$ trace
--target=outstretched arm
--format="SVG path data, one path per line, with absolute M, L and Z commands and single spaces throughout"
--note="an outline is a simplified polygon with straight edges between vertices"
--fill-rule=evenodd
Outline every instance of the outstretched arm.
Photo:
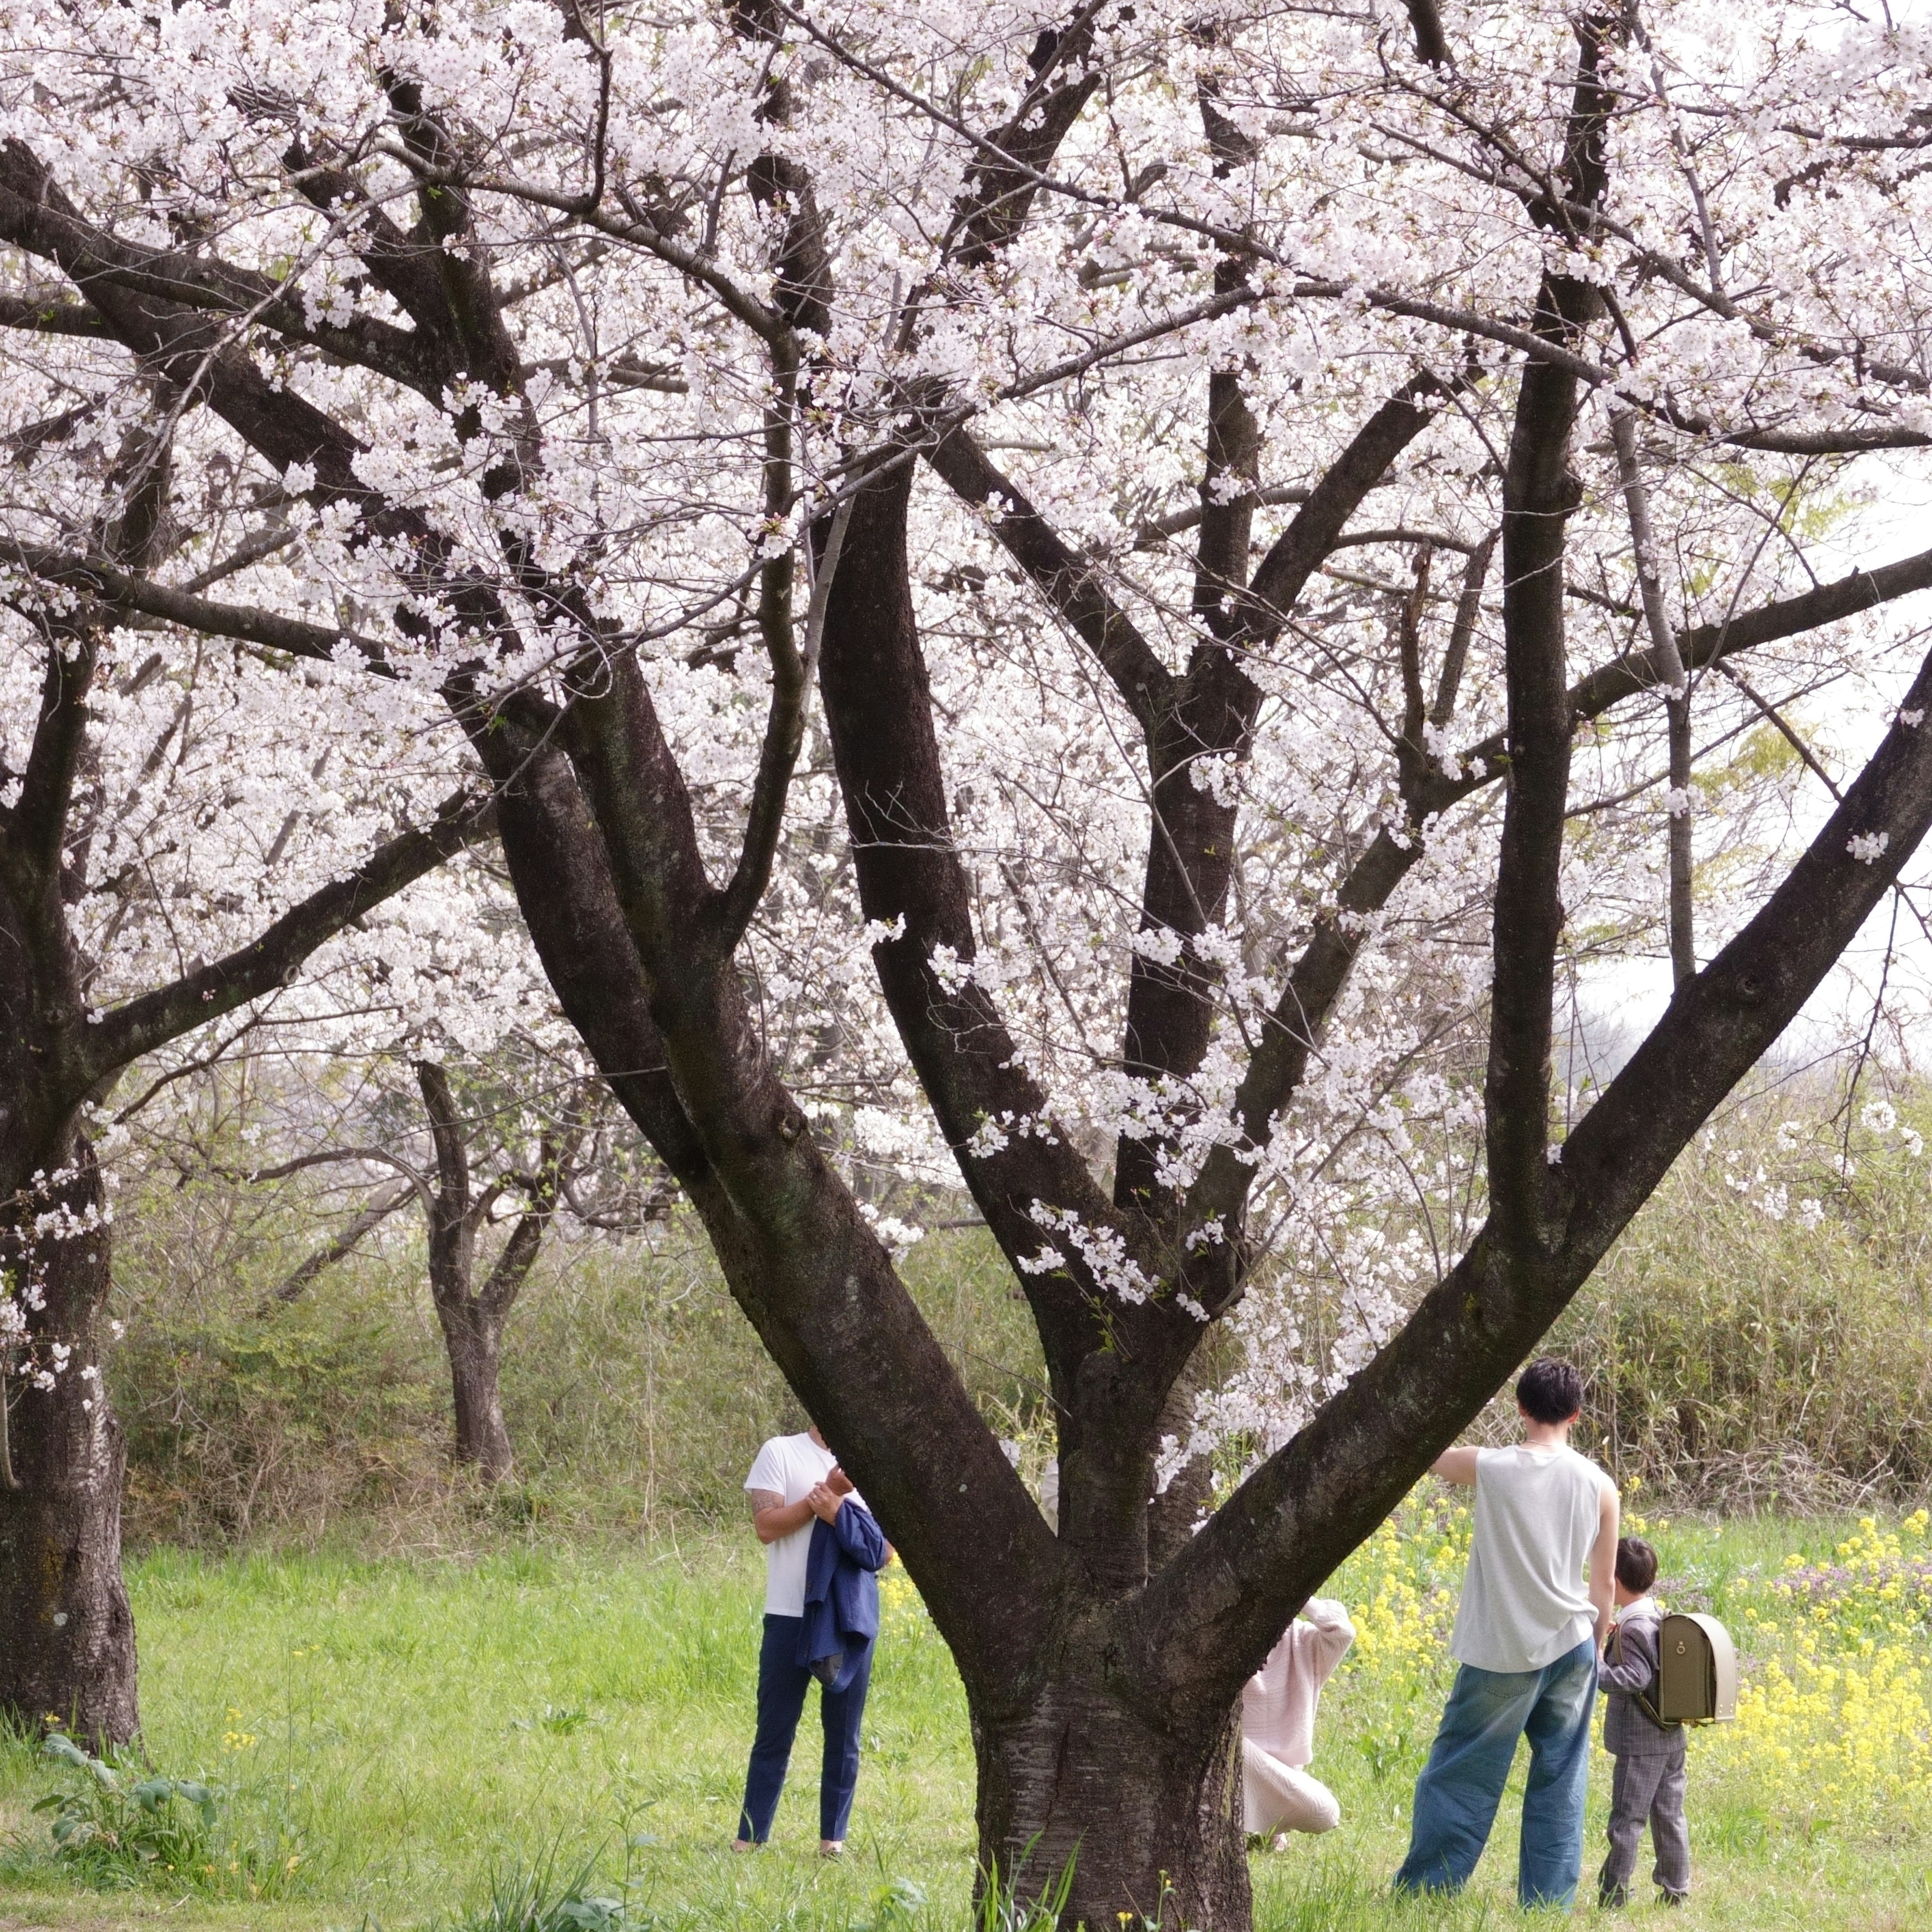
M 1477 1480 L 1478 1458 L 1480 1452 L 1475 1448 L 1459 1447 L 1444 1450 L 1430 1466 L 1432 1473 L 1449 1481 L 1466 1486 L 1474 1486 Z

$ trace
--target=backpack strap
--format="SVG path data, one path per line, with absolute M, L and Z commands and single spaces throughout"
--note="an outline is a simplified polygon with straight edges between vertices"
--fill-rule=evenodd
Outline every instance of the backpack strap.
M 1682 1728 L 1681 1720 L 1663 1718 L 1655 1701 L 1660 1678 L 1660 1661 L 1654 1669 L 1650 1684 L 1644 1689 L 1630 1694 L 1642 1713 L 1660 1728 L 1666 1730 Z M 1611 1641 L 1618 1663 L 1622 1662 L 1624 1626 L 1620 1621 L 1613 1626 Z

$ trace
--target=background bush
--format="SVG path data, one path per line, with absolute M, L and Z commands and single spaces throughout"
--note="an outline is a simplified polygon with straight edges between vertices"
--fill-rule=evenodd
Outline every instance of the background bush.
M 320 1238 L 314 1202 L 206 1174 L 128 1191 L 121 1204 L 118 1310 L 128 1334 L 111 1358 L 112 1388 L 130 1441 L 129 1539 L 213 1548 L 248 1542 L 314 1548 L 334 1536 L 386 1547 L 452 1548 L 526 1522 L 570 1533 L 671 1534 L 736 1518 L 743 1473 L 762 1438 L 803 1418 L 722 1281 L 695 1224 L 676 1218 L 642 1240 L 554 1239 L 508 1324 L 502 1388 L 519 1467 L 514 1482 L 489 1497 L 449 1465 L 447 1367 L 426 1290 L 419 1222 L 399 1212 L 370 1246 L 265 1319 L 262 1301 Z M 1932 1488 L 1932 1158 L 1914 1154 L 1910 1126 L 1833 1120 L 1821 1102 L 1788 1126 L 1796 1101 L 1774 1092 L 1735 1111 L 1688 1152 L 1559 1324 L 1550 1345 L 1587 1365 L 1593 1377 L 1585 1447 L 1676 1504 L 1843 1510 L 1868 1502 L 1910 1507 Z M 1030 1474 L 1050 1450 L 1049 1414 L 1037 1343 L 1011 1277 L 983 1232 L 937 1231 L 911 1250 L 904 1276 L 966 1382 L 1000 1432 L 1024 1442 Z M 1514 1426 L 1507 1396 L 1485 1420 L 1492 1433 Z

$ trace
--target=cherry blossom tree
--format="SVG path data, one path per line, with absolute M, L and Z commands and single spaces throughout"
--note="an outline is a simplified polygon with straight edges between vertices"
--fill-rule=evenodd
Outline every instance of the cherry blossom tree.
M 974 1721 L 982 1860 L 1076 1868 L 1068 1920 L 1136 1911 L 1238 1928 L 1249 1916 L 1231 1710 L 1288 1618 L 1530 1352 L 1713 1108 L 1778 1037 L 1888 893 L 1932 822 L 1932 673 L 1892 607 L 1932 583 L 1932 552 L 1847 571 L 1825 552 L 1828 519 L 1917 482 L 1932 432 L 1918 251 L 1931 45 L 1828 7 L 1508 4 L 1298 10 L 1237 4 L 892 8 L 756 0 L 634 17 L 577 4 L 235 4 L 143 19 L 89 5 L 18 8 L 0 159 L 6 320 L 50 386 L 84 368 L 167 389 L 201 493 L 253 548 L 212 599 L 182 564 L 34 524 L 9 554 L 26 580 L 325 675 L 330 704 L 359 679 L 410 743 L 436 702 L 492 787 L 505 865 L 560 1006 L 706 1228 L 732 1291 L 893 1536 L 958 1663 Z M 850 1179 L 853 1155 L 952 1166 L 1031 1305 L 1048 1364 L 1062 1467 L 1052 1534 L 922 1322 Z M 1600 1092 L 1554 1090 L 1557 991 L 1592 962 L 1651 948 L 1672 962 L 1672 1004 Z M 1300 1317 L 1312 1277 L 1340 1284 L 1346 1319 L 1317 1337 Z M 1227 1326 L 1241 1366 L 1213 1382 L 1203 1338 Z M 1796 747 L 1766 785 L 1741 746 Z
M 379 780 L 358 765 L 372 748 L 343 718 L 320 732 L 296 701 L 296 730 L 261 727 L 286 708 L 285 676 L 141 625 L 86 586 L 40 580 L 16 550 L 0 650 L 0 1707 L 28 1724 L 54 1716 L 99 1745 L 126 1742 L 137 1726 L 133 1630 L 118 1566 L 122 1444 L 101 1375 L 104 1309 L 110 1290 L 112 1203 L 101 1162 L 164 1072 L 116 1096 L 126 1075 L 177 1042 L 189 1042 L 172 1073 L 206 1064 L 248 1032 L 310 956 L 478 836 L 488 824 L 488 796 L 459 788 L 436 807 L 427 769 Z M 31 482 L 9 494 L 15 518 L 70 530 L 91 554 L 143 570 L 177 560 L 186 537 L 165 414 L 150 393 L 125 415 L 118 384 L 14 432 L 15 450 L 62 440 L 61 491 L 42 497 Z M 30 400 L 34 385 L 20 381 L 7 400 Z M 355 801 L 329 794 L 345 778 Z

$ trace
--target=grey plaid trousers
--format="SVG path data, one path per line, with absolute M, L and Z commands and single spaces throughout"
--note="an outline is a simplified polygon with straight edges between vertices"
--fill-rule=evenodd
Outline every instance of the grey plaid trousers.
M 1659 1753 L 1616 1755 L 1608 1834 L 1610 1850 L 1600 1874 L 1600 1897 L 1621 1901 L 1636 1868 L 1639 1843 L 1647 1819 L 1650 1826 L 1655 1861 L 1653 1877 L 1660 1891 L 1678 1898 L 1688 1896 L 1690 1882 L 1689 1849 L 1684 1808 L 1686 1784 L 1686 1736 L 1681 1727 L 1670 1733 L 1670 1747 Z

